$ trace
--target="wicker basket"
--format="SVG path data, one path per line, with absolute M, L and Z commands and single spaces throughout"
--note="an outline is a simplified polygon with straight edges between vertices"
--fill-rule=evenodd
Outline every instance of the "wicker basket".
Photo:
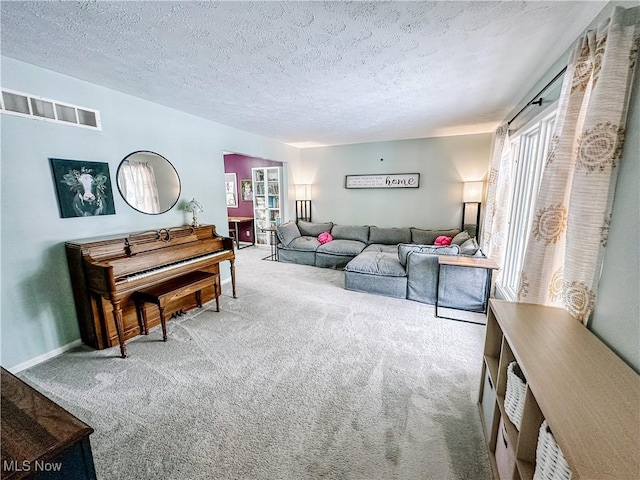
M 505 410 L 508 417 L 518 430 L 520 429 L 524 407 L 526 392 L 526 382 L 521 377 L 521 372 L 516 362 L 511 362 L 507 368 L 507 379 L 504 403 Z
M 536 465 L 533 480 L 570 480 L 573 475 L 568 465 L 545 420 L 542 424 L 539 432 L 538 441 L 536 452 Z

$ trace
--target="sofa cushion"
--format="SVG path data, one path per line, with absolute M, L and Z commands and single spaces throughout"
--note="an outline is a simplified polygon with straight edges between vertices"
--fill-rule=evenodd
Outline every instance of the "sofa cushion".
M 330 231 L 333 225 L 333 222 L 319 223 L 310 222 L 299 220 L 297 223 L 301 235 L 306 236 L 311 236 L 316 237 L 322 233 Z
M 369 237 L 368 242 L 371 244 L 375 244 L 396 245 L 402 243 L 411 243 L 411 230 L 408 228 L 380 228 L 375 226 L 371 226 L 369 232 Z
M 391 245 L 377 244 L 369 244 L 362 252 L 374 252 L 391 253 L 397 256 L 398 250 L 398 244 Z
M 366 245 L 362 242 L 353 240 L 335 239 L 335 236 L 333 241 L 321 245 L 316 249 L 317 253 L 325 253 L 335 255 L 355 256 L 362 252 Z
M 425 245 L 409 244 L 399 244 L 398 247 L 398 253 L 399 261 L 402 266 L 406 266 L 408 254 L 413 251 L 418 251 Z
M 460 251 L 462 255 L 468 255 L 472 256 L 476 253 L 479 248 L 479 246 L 476 239 L 475 238 L 471 238 L 466 241 L 460 245 Z
M 370 274 L 373 275 L 385 276 L 402 277 L 406 276 L 405 270 L 400 264 L 396 255 L 387 253 L 375 252 L 363 252 L 350 261 L 344 268 L 345 271 Z
M 344 285 L 345 289 L 355 291 L 387 296 L 397 298 L 405 299 L 407 294 L 407 277 L 403 276 L 386 276 L 376 275 L 358 272 L 344 271 Z
M 399 263 L 404 267 L 407 263 L 407 256 L 412 252 L 418 252 L 439 255 L 460 255 L 460 247 L 457 245 L 438 246 L 430 245 L 401 244 L 398 247 L 398 253 Z
M 334 241 L 338 239 L 347 240 L 360 241 L 358 242 L 368 243 L 369 231 L 369 226 L 362 226 L 340 225 L 333 225 L 330 233 L 333 235 Z
M 461 245 L 471 238 L 468 232 L 466 231 L 462 231 L 453 237 L 451 241 L 451 244 Z
M 278 260 L 279 262 L 313 266 L 315 265 L 316 255 L 315 251 L 310 251 L 296 250 L 285 248 L 278 248 Z
M 300 237 L 301 233 L 295 223 L 290 221 L 280 225 L 276 226 L 276 231 L 279 239 L 281 243 L 285 246 L 289 245 L 293 240 Z
M 428 245 L 433 245 L 437 237 L 440 236 L 455 237 L 460 231 L 459 229 L 441 230 L 426 230 L 414 228 L 411 228 L 411 243 L 417 244 Z
M 320 245 L 320 244 L 316 237 L 304 236 L 293 239 L 287 246 L 283 245 L 283 248 L 288 250 L 309 251 L 314 252 Z

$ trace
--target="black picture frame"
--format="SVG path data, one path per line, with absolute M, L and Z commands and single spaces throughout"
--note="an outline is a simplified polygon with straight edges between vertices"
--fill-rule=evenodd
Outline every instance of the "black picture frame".
M 60 218 L 84 217 L 115 214 L 112 186 L 108 163 L 65 159 L 49 158 L 58 201 Z

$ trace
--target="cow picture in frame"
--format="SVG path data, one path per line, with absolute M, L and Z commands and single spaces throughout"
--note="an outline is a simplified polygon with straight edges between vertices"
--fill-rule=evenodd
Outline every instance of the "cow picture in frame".
M 115 214 L 115 209 L 108 163 L 50 158 L 52 172 L 56 190 L 61 218 L 82 217 Z

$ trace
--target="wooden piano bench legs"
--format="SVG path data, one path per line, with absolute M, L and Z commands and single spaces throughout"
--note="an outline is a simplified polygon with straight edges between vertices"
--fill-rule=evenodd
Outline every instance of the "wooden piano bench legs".
M 143 333 L 148 335 L 148 327 L 146 313 L 144 307 L 145 302 L 157 305 L 159 309 L 163 335 L 163 341 L 167 341 L 166 319 L 165 308 L 171 301 L 187 295 L 195 293 L 196 300 L 198 307 L 202 307 L 201 294 L 201 290 L 213 283 L 216 306 L 216 311 L 219 312 L 219 295 L 218 290 L 219 278 L 219 274 L 200 271 L 195 271 L 153 286 L 147 289 L 135 292 L 133 296 L 136 306 L 138 318 L 141 323 Z

